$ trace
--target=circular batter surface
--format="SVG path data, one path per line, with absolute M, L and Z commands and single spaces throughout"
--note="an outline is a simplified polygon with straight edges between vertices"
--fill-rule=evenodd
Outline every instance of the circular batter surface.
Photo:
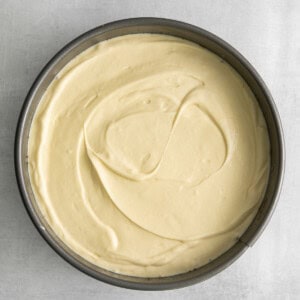
M 148 34 L 136 34 L 115 38 L 98 44 L 83 52 L 66 65 L 50 85 L 38 107 L 32 123 L 29 141 L 29 167 L 32 186 L 38 203 L 47 221 L 63 242 L 82 257 L 99 266 L 120 273 L 145 277 L 166 276 L 185 272 L 205 264 L 230 248 L 250 224 L 260 205 L 268 179 L 269 169 L 269 140 L 265 121 L 255 98 L 247 85 L 233 68 L 212 52 L 186 40 L 164 35 Z

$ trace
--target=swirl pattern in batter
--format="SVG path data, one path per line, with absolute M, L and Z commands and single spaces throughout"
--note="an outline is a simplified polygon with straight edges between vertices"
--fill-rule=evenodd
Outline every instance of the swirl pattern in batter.
M 63 242 L 79 255 L 98 266 L 120 273 L 144 277 L 167 276 L 185 272 L 205 264 L 230 248 L 249 225 L 253 219 L 261 202 L 268 179 L 269 167 L 269 140 L 265 121 L 254 96 L 242 78 L 226 63 L 213 53 L 193 43 L 167 35 L 138 34 L 119 37 L 95 45 L 74 58 L 58 75 L 49 86 L 38 108 L 33 120 L 29 140 L 29 167 L 32 185 L 38 203 L 47 221 Z

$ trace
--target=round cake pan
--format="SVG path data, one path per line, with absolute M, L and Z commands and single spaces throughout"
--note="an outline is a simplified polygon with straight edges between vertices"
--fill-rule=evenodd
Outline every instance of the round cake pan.
M 118 21 L 101 26 L 85 33 L 68 44 L 51 59 L 38 76 L 31 88 L 27 96 L 20 114 L 15 140 L 15 170 L 20 193 L 28 213 L 37 229 L 49 245 L 64 259 L 81 271 L 99 280 L 115 285 L 127 288 L 146 290 L 161 290 L 178 288 L 190 285 L 207 279 L 229 266 L 233 262 L 249 247 L 253 245 L 264 229 L 274 211 L 281 187 L 284 170 L 284 146 L 283 133 L 279 116 L 271 95 L 260 76 L 245 58 L 231 46 L 216 36 L 200 28 L 184 23 L 172 20 L 155 18 L 137 18 Z M 32 190 L 28 170 L 28 139 L 31 123 L 37 107 L 45 91 L 51 82 L 64 66 L 77 55 L 91 46 L 102 41 L 119 36 L 138 33 L 151 33 L 171 35 L 194 42 L 212 51 L 228 63 L 243 77 L 254 93 L 266 120 L 271 144 L 271 169 L 267 189 L 263 201 L 255 218 L 247 230 L 228 251 L 206 265 L 186 273 L 168 277 L 152 278 L 142 278 L 123 275 L 111 272 L 96 266 L 90 263 L 75 253 L 57 237 L 41 214 Z

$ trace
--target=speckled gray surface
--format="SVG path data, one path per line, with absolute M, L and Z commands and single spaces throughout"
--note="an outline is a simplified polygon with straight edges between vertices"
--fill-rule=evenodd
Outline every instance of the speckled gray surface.
M 183 1 L 143 0 L 41 1 L 37 0 L 17 1 L 0 0 L 0 299 L 174 299 L 300 299 L 300 203 L 299 199 L 300 189 L 298 182 L 300 178 L 300 33 L 299 27 L 300 11 L 300 2 L 296 0 L 283 1 L 209 1 L 187 0 Z M 200 26 L 216 34 L 230 43 L 241 52 L 254 65 L 271 90 L 281 116 L 285 133 L 287 153 L 287 160 L 285 180 L 279 204 L 269 225 L 257 243 L 229 268 L 213 278 L 201 284 L 179 290 L 160 292 L 148 292 L 132 291 L 110 286 L 92 279 L 73 268 L 60 258 L 44 241 L 39 235 L 27 215 L 20 198 L 16 185 L 13 166 L 13 151 L 14 133 L 19 112 L 25 96 L 35 77 L 46 62 L 66 43 L 80 34 L 98 25 L 118 19 L 139 16 L 149 16 L 173 18 Z

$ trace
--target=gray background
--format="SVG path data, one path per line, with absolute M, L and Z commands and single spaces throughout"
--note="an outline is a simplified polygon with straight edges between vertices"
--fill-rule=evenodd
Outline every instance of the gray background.
M 0 299 L 185 299 L 300 299 L 300 203 L 299 199 L 300 131 L 300 104 L 299 99 L 300 79 L 300 2 L 296 0 L 292 1 L 188 1 L 141 0 L 47 1 L 18 1 L 0 0 Z M 195 24 L 216 34 L 230 43 L 241 52 L 254 66 L 262 76 L 272 92 L 282 119 L 286 139 L 287 157 L 285 181 L 279 204 L 269 225 L 254 247 L 250 249 L 235 263 L 225 271 L 204 283 L 178 290 L 161 292 L 145 292 L 125 290 L 99 282 L 81 273 L 62 260 L 44 241 L 35 229 L 25 211 L 16 186 L 13 164 L 13 146 L 16 123 L 23 100 L 34 79 L 45 63 L 65 44 L 80 34 L 98 25 L 118 19 L 139 16 L 151 16 L 172 18 Z

